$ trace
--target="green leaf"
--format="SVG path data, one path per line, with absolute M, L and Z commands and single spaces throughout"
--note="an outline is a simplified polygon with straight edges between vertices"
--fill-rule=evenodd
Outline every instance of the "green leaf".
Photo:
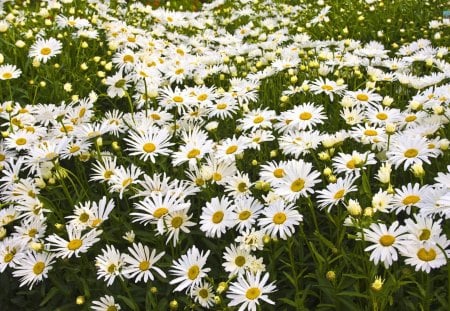
M 56 287 L 52 287 L 44 298 L 39 305 L 41 307 L 43 306 L 55 296 L 59 291 Z
M 135 301 L 133 301 L 127 297 L 120 295 L 116 296 L 123 301 L 129 308 L 133 310 L 137 310 L 137 308 L 134 302 Z
M 282 298 L 278 299 L 278 300 L 283 302 L 287 304 L 296 308 L 297 306 L 297 304 L 293 301 L 287 298 Z
M 342 296 L 357 297 L 368 299 L 369 299 L 369 296 L 358 292 L 350 291 L 343 291 L 345 292 L 340 292 L 336 295 L 338 296 Z

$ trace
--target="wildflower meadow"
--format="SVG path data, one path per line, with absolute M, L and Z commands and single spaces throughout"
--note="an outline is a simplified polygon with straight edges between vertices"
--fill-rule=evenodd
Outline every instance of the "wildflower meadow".
M 447 0 L 216 0 L 212 1 L 38 0 L 0 0 L 0 310 L 133 310 L 374 310 L 450 310 L 450 126 L 450 6 Z

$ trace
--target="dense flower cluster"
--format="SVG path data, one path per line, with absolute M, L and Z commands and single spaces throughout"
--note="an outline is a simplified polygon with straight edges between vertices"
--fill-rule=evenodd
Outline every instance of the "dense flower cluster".
M 180 12 L 121 1 L 114 9 L 105 1 L 87 0 L 84 12 L 74 10 L 70 1 L 45 1 L 36 12 L 0 10 L 2 35 L 22 33 L 23 41 L 16 41 L 14 54 L 2 49 L 0 112 L 2 136 L 0 143 L 0 271 L 19 279 L 20 286 L 37 287 L 63 262 L 90 266 L 107 289 L 120 282 L 160 283 L 206 309 L 221 303 L 244 310 L 256 310 L 259 303 L 275 304 L 268 296 L 280 289 L 266 266 L 270 264 L 264 252 L 271 241 L 283 243 L 304 235 L 303 222 L 314 223 L 319 233 L 316 216 L 345 215 L 336 226 L 353 233 L 375 265 L 382 264 L 387 269 L 397 261 L 428 273 L 447 264 L 450 242 L 444 228 L 450 217 L 450 177 L 448 128 L 450 95 L 448 48 L 434 46 L 430 39 L 418 39 L 390 51 L 381 42 L 346 39 L 316 40 L 305 31 L 295 30 L 299 21 L 309 27 L 328 23 L 331 6 L 324 6 L 306 20 L 307 5 L 280 5 L 267 1 L 241 1 L 223 17 L 217 17 L 226 1 L 218 0 L 204 5 L 201 12 Z M 29 98 L 20 95 L 21 82 L 54 70 L 77 70 L 63 75 L 59 91 L 66 99 L 54 103 L 51 91 L 45 102 L 34 101 L 46 83 L 43 79 Z M 91 305 L 93 310 L 121 309 L 108 290 Z M 107 55 L 82 59 L 90 45 L 95 45 Z M 448 29 L 448 18 L 429 22 L 429 29 Z M 25 24 L 43 22 L 23 35 Z M 279 94 L 269 95 L 275 84 L 282 80 Z M 78 80 L 86 80 L 91 88 L 77 89 Z M 253 16 L 256 6 L 269 8 Z M 241 25 L 230 31 L 229 25 Z

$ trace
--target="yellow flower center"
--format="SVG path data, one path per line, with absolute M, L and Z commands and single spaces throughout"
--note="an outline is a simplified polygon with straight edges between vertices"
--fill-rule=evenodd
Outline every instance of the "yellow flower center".
M 195 158 L 200 154 L 200 150 L 198 149 L 193 149 L 189 151 L 187 155 L 188 158 L 190 159 Z
M 308 120 L 312 118 L 312 114 L 309 112 L 302 112 L 299 116 L 300 119 L 305 121 Z
M 175 74 L 179 75 L 184 73 L 184 69 L 182 68 L 180 68 L 176 70 L 175 73 Z
M 0 162 L 4 161 L 6 158 L 7 157 L 3 154 L 0 154 Z
M 426 240 L 428 240 L 429 239 L 431 235 L 431 231 L 427 229 L 423 229 L 420 234 L 419 238 L 421 241 Z
M 33 272 L 35 275 L 39 275 L 44 271 L 45 267 L 45 263 L 41 261 L 37 262 L 36 262 L 33 267 Z
M 98 218 L 97 218 L 93 220 L 91 226 L 92 227 L 94 228 L 98 226 L 102 221 L 102 219 Z
M 76 146 L 72 146 L 69 150 L 70 153 L 74 153 L 80 150 L 80 147 L 75 145 Z
M 355 97 L 360 101 L 366 101 L 370 98 L 365 94 L 359 94 Z
M 389 116 L 385 113 L 380 112 L 380 114 L 379 112 L 376 116 L 377 119 L 382 120 L 386 120 L 388 117 Z
M 88 216 L 90 215 L 84 212 L 80 214 L 79 219 L 80 222 L 84 223 L 88 221 L 90 217 Z
M 116 265 L 114 264 L 110 264 L 107 268 L 107 272 L 110 273 L 112 273 L 116 271 Z
M 225 103 L 220 103 L 216 105 L 216 108 L 220 110 L 226 109 L 227 108 L 227 104 Z
M 105 179 L 110 179 L 113 174 L 114 174 L 113 171 L 109 170 L 106 170 L 103 175 Z
M 158 219 L 162 217 L 168 213 L 168 209 L 164 207 L 159 207 L 161 208 L 158 208 L 154 211 L 152 215 L 156 218 L 158 218 Z
M 221 211 L 218 211 L 214 213 L 212 217 L 212 221 L 214 224 L 218 224 L 218 223 L 222 222 L 224 215 L 225 214 Z
M 208 95 L 206 94 L 201 94 L 197 97 L 198 101 L 203 101 L 207 99 L 208 97 Z
M 126 63 L 133 63 L 134 61 L 134 57 L 131 55 L 126 55 L 123 57 L 123 61 Z
M 204 299 L 206 299 L 207 298 L 209 294 L 207 289 L 203 288 L 199 291 L 199 296 Z
M 290 187 L 291 191 L 295 192 L 299 192 L 300 191 L 304 188 L 305 182 L 303 179 L 299 178 L 300 179 L 297 179 L 293 182 L 292 183 Z
M 433 260 L 435 259 L 437 255 L 435 250 L 432 248 L 431 247 L 428 251 L 424 248 L 420 248 L 418 252 L 417 251 L 417 256 L 420 260 L 428 262 Z
M 107 306 L 109 307 L 105 310 L 108 311 L 118 311 L 116 307 L 117 306 Z
M 256 299 L 260 296 L 261 292 L 262 291 L 258 288 L 256 287 L 252 287 L 248 289 L 247 289 L 245 297 L 250 300 L 254 300 Z
M 6 254 L 3 259 L 5 263 L 8 263 L 12 261 L 14 257 L 15 254 L 12 252 L 10 252 Z
M 264 121 L 264 117 L 260 116 L 258 116 L 254 118 L 253 122 L 256 124 L 258 124 Z
M 198 277 L 200 270 L 198 266 L 197 265 L 193 265 L 188 269 L 187 276 L 190 280 L 194 280 Z
M 281 178 L 284 177 L 285 173 L 284 169 L 280 168 L 278 168 L 273 171 L 273 175 L 277 178 Z
M 322 85 L 321 88 L 322 90 L 327 91 L 331 91 L 335 89 L 330 85 L 324 84 L 326 85 Z
M 19 138 L 17 139 L 16 140 L 16 144 L 20 146 L 25 145 L 27 142 L 26 138 Z
M 381 245 L 386 246 L 384 247 L 391 246 L 395 241 L 395 237 L 391 235 L 387 234 L 380 237 L 379 241 Z
M 125 179 L 122 183 L 122 185 L 124 188 L 128 186 L 132 183 L 133 179 L 132 178 L 129 178 Z
M 414 115 L 410 115 L 405 118 L 405 122 L 412 122 L 416 120 L 418 118 Z
M 356 164 L 355 160 L 352 159 L 350 160 L 346 163 L 346 167 L 350 169 L 355 169 L 356 165 Z
M 183 223 L 183 218 L 180 216 L 176 216 L 172 218 L 171 222 L 171 226 L 176 229 L 181 227 L 181 226 Z
M 372 129 L 368 129 L 364 131 L 364 135 L 369 136 L 374 136 L 378 135 L 377 131 Z
M 156 114 L 157 113 L 153 113 L 150 115 L 152 119 L 157 121 L 161 119 L 160 115 Z
M 150 266 L 150 262 L 145 260 L 145 261 L 140 262 L 139 265 L 139 269 L 142 271 L 146 271 L 148 270 Z
M 274 214 L 273 218 L 273 222 L 277 225 L 283 224 L 286 221 L 287 217 L 286 219 L 286 214 L 283 212 L 279 212 L 275 214 Z
M 217 181 L 215 182 L 222 180 L 222 175 L 220 173 L 216 172 L 212 175 L 214 181 Z
M 248 189 L 247 184 L 244 182 L 240 182 L 237 187 L 239 192 L 246 192 Z
M 337 200 L 342 198 L 343 197 L 345 193 L 345 189 L 341 189 L 335 193 L 333 198 Z
M 238 148 L 239 147 L 235 145 L 231 145 L 233 146 L 228 147 L 225 152 L 227 154 L 233 154 Z
M 41 49 L 40 53 L 43 55 L 47 55 L 51 54 L 52 50 L 48 47 L 45 47 Z
M 405 205 L 411 205 L 415 204 L 420 201 L 420 197 L 415 195 L 409 195 L 403 199 L 402 202 Z
M 74 239 L 72 240 L 67 244 L 67 248 L 72 251 L 74 251 L 78 249 L 82 246 L 82 240 L 80 239 Z
M 173 99 L 174 102 L 179 103 L 183 102 L 183 100 L 184 102 L 183 97 L 179 96 L 174 96 Z
M 236 266 L 241 267 L 246 263 L 246 260 L 244 256 L 238 256 L 235 258 L 235 262 Z
M 80 109 L 79 114 L 78 114 L 80 118 L 84 117 L 84 116 L 86 112 L 86 107 L 85 109 L 84 107 Z
M 247 210 L 240 212 L 238 217 L 239 217 L 240 220 L 246 220 L 251 216 L 251 212 Z
M 153 143 L 146 143 L 143 145 L 143 149 L 146 153 L 150 153 L 154 151 L 155 151 L 156 147 Z
M 9 79 L 13 78 L 12 77 L 12 74 L 10 72 L 6 72 L 2 74 L 2 78 L 6 80 Z
M 417 149 L 412 148 L 410 149 L 409 149 L 404 152 L 404 156 L 408 158 L 413 158 L 417 156 L 419 152 L 418 151 Z

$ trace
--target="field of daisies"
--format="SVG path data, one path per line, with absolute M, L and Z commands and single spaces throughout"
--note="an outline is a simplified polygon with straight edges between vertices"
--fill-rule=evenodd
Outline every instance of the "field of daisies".
M 299 0 L 131 1 L 111 0 L 0 0 L 0 310 L 230 310 L 450 310 L 450 108 L 450 8 L 446 0 Z

